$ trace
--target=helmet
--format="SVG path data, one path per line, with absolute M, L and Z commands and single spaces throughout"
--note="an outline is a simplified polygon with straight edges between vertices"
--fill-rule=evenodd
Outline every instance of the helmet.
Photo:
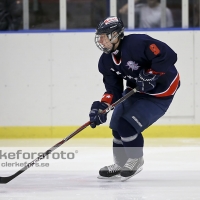
M 99 42 L 100 38 L 100 35 L 105 34 L 106 34 L 111 43 L 113 43 L 111 42 L 117 38 L 122 39 L 123 39 L 124 35 L 124 25 L 121 19 L 117 17 L 113 16 L 111 16 L 106 18 L 102 21 L 101 21 L 97 27 L 95 35 L 95 43 L 99 49 L 108 54 L 109 53 L 113 51 L 115 45 L 113 44 L 111 48 L 107 48 Z M 116 33 L 115 35 L 113 34 L 114 32 Z

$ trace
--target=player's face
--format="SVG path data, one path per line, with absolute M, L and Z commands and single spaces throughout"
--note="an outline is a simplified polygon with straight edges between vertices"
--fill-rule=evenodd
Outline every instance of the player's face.
M 103 34 L 99 35 L 99 41 L 98 41 L 104 48 L 111 49 L 113 45 L 111 43 L 109 39 L 106 34 Z

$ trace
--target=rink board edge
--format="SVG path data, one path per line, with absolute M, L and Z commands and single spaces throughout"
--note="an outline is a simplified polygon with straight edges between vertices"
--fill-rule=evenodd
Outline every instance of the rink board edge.
M 72 133 L 80 127 L 81 126 L 58 126 L 52 127 L 48 126 L 36 127 L 28 126 L 18 127 L 12 126 L 14 127 L 0 127 L 0 139 L 17 138 L 62 138 L 66 137 Z M 146 130 L 143 133 L 144 137 L 150 138 L 159 137 L 163 138 L 166 137 L 200 137 L 200 125 L 158 125 L 160 126 L 157 125 L 150 127 Z M 73 137 L 78 138 L 111 138 L 112 136 L 111 129 L 107 126 L 100 126 L 94 129 L 88 127 L 84 130 L 80 132 L 75 136 Z

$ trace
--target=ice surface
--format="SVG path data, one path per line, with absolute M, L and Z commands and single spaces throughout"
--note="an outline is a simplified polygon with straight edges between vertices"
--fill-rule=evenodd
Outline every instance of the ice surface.
M 97 179 L 99 169 L 105 165 L 112 164 L 112 149 L 109 147 L 111 140 L 102 142 L 102 144 L 99 138 L 97 144 L 94 140 L 88 141 L 74 139 L 74 141 L 64 145 L 66 149 L 68 145 L 72 149 L 79 149 L 79 155 L 73 161 L 49 160 L 51 167 L 44 169 L 39 169 L 33 168 L 29 169 L 6 185 L 0 185 L 0 200 L 47 200 L 58 200 L 62 199 L 73 200 L 149 200 L 200 200 L 200 140 L 194 139 L 189 139 L 157 140 L 146 141 L 145 153 L 144 158 L 145 162 L 143 171 L 125 182 L 115 181 L 107 181 Z M 9 176 L 21 168 L 9 169 L 0 167 L 0 176 Z M 47 149 L 59 141 L 59 139 L 50 141 L 43 140 L 39 140 L 40 145 L 43 144 L 43 148 L 48 143 Z M 0 140 L 0 145 L 6 147 L 11 146 L 12 140 L 4 141 Z M 20 140 L 13 141 L 13 146 L 20 146 Z M 30 139 L 29 144 L 35 147 L 38 141 L 34 143 Z

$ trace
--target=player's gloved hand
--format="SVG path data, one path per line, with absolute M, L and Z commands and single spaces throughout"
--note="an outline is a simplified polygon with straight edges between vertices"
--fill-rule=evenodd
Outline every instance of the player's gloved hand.
M 101 111 L 106 109 L 109 106 L 106 103 L 98 101 L 97 101 L 93 102 L 93 103 L 91 107 L 91 110 L 89 114 L 91 124 L 89 125 L 93 128 L 97 127 L 96 126 L 106 122 L 107 118 L 107 113 L 103 114 L 100 113 Z
M 136 82 L 137 86 L 137 90 L 141 92 L 146 92 L 151 90 L 155 88 L 157 79 L 158 79 L 160 75 L 152 74 L 153 73 L 148 73 L 143 70 L 139 73 L 139 75 Z

